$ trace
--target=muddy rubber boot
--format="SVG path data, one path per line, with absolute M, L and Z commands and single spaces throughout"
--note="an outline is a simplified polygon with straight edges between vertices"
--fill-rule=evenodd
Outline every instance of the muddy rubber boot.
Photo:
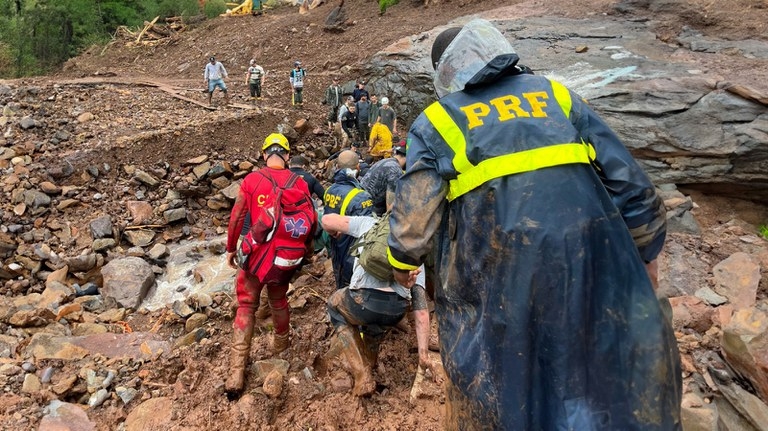
M 369 395 L 374 392 L 376 385 L 375 381 L 372 375 L 371 367 L 367 357 L 364 353 L 365 349 L 359 336 L 351 326 L 345 326 L 338 329 L 336 342 L 341 344 L 341 349 L 349 368 L 348 371 L 352 374 L 354 381 L 353 394 L 357 396 L 364 396 Z
M 271 316 L 271 311 L 269 305 L 268 298 L 266 294 L 262 294 L 260 297 L 259 307 L 258 308 L 255 315 L 256 319 L 261 320 L 265 320 Z
M 284 334 L 274 334 L 273 341 L 273 352 L 275 355 L 280 353 L 286 350 L 290 347 L 291 343 L 290 338 L 290 330 Z
M 237 397 L 242 391 L 245 385 L 245 377 L 247 364 L 248 362 L 253 332 L 253 320 L 250 320 L 244 329 L 233 328 L 233 341 L 231 349 L 230 364 L 230 374 L 225 384 L 225 388 L 228 398 L 232 399 Z

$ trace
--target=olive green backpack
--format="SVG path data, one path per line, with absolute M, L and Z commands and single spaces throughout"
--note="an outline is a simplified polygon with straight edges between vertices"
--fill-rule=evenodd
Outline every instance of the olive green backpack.
M 388 212 L 378 219 L 377 223 L 355 242 L 351 249 L 352 256 L 358 257 L 360 265 L 364 268 L 367 273 L 383 281 L 394 281 L 392 267 L 389 263 L 387 253 L 388 244 L 387 242 L 390 230 L 389 217 L 390 213 Z

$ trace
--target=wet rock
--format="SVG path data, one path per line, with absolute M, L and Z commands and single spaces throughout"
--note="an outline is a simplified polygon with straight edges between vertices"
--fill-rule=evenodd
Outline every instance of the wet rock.
M 229 200 L 233 202 L 235 201 L 239 193 L 240 189 L 240 183 L 232 183 L 232 184 L 223 189 L 219 192 Z
M 105 215 L 92 220 L 89 224 L 90 229 L 92 238 L 95 239 L 113 237 L 113 227 L 110 215 Z
M 123 386 L 119 386 L 115 388 L 115 392 L 120 398 L 123 402 L 123 404 L 127 404 L 131 402 L 135 398 L 138 393 L 136 389 Z
M 147 202 L 141 201 L 126 201 L 126 206 L 131 215 L 132 221 L 131 225 L 141 225 L 145 224 L 151 220 L 153 215 L 153 209 L 151 205 Z
M 123 234 L 127 241 L 133 246 L 142 247 L 146 246 L 150 244 L 154 238 L 155 232 L 150 230 L 144 229 L 138 229 L 134 230 L 126 230 Z
M 27 130 L 35 127 L 36 126 L 36 122 L 33 118 L 29 116 L 26 116 L 21 119 L 19 124 L 22 129 Z
M 97 252 L 105 251 L 112 248 L 116 245 L 116 241 L 112 238 L 101 238 L 93 241 L 92 246 L 93 250 Z
M 43 308 L 55 309 L 67 302 L 71 301 L 74 297 L 74 290 L 68 286 L 55 281 L 46 282 L 46 287 L 42 293 L 37 306 Z
M 16 348 L 19 346 L 19 341 L 16 337 L 5 335 L 0 334 L 0 358 L 9 358 L 13 355 L 15 355 Z M 0 366 L 0 371 L 2 368 Z M 1 370 L 0 374 L 2 374 Z
M 192 165 L 198 165 L 207 161 L 208 159 L 208 155 L 203 155 L 190 159 L 183 163 L 183 165 L 187 166 Z
M 43 181 L 39 186 L 42 192 L 48 195 L 56 195 L 60 194 L 62 190 L 61 187 L 60 187 L 53 183 L 48 181 Z
M 109 392 L 105 389 L 100 389 L 92 394 L 88 401 L 88 407 L 93 408 L 99 406 L 105 402 L 110 396 Z
M 35 374 L 29 373 L 25 375 L 22 387 L 21 389 L 22 393 L 35 394 L 40 391 L 42 386 L 38 377 Z
M 33 310 L 20 310 L 15 312 L 8 320 L 9 324 L 16 327 L 37 327 L 46 325 L 55 319 L 56 315 L 50 309 L 35 309 Z
M 161 397 L 149 399 L 145 401 L 133 409 L 125 420 L 125 431 L 143 431 L 151 429 L 168 429 L 172 428 L 172 419 L 173 403 L 170 398 Z
M 177 339 L 173 346 L 174 350 L 183 347 L 188 346 L 201 341 L 203 339 L 208 337 L 207 331 L 203 328 L 197 328 L 196 330 L 192 331 Z
M 92 269 L 96 266 L 97 260 L 97 255 L 93 253 L 86 254 L 68 258 L 65 259 L 66 264 L 71 272 L 83 272 L 88 271 Z
M 72 336 L 88 336 L 92 335 L 108 333 L 109 329 L 105 326 L 97 323 L 88 322 L 84 322 L 73 325 L 72 330 Z
M 211 198 L 206 201 L 206 206 L 210 209 L 214 211 L 225 210 L 229 209 L 231 206 L 231 202 L 222 197 L 215 196 Z
M 185 323 L 185 331 L 189 333 L 197 329 L 202 327 L 208 319 L 206 315 L 202 313 L 195 313 L 188 317 Z
M 36 208 L 45 207 L 49 206 L 51 202 L 51 198 L 46 194 L 42 192 L 35 190 L 26 190 L 24 193 L 24 203 L 27 207 L 32 208 Z
M 140 169 L 136 169 L 133 178 L 141 183 L 153 188 L 158 186 L 160 184 L 160 180 L 148 173 Z
M 193 170 L 193 174 L 194 174 L 196 178 L 201 179 L 206 177 L 212 165 L 208 162 L 206 162 L 201 164 L 194 167 Z
M 58 336 L 41 332 L 33 335 L 29 343 L 24 350 L 24 355 L 28 357 L 34 357 L 36 361 L 47 359 L 62 359 L 66 360 L 81 359 L 90 355 L 101 355 L 108 358 L 129 358 L 135 360 L 152 360 L 164 353 L 170 352 L 170 344 L 157 334 L 138 332 L 123 334 L 107 333 L 84 336 Z
M 85 112 L 79 115 L 78 114 L 77 121 L 79 123 L 85 123 L 91 121 L 95 119 L 95 117 L 92 113 L 88 112 Z
M 728 363 L 738 372 L 748 378 L 763 399 L 768 399 L 768 358 L 765 354 L 768 350 L 768 337 L 765 336 L 768 329 L 768 314 L 755 308 L 738 310 L 734 313 L 729 324 L 723 330 L 721 348 Z
M 64 199 L 58 204 L 56 208 L 61 211 L 68 208 L 81 204 L 80 200 L 74 199 Z
M 62 142 L 68 141 L 70 138 L 70 133 L 64 130 L 59 130 L 55 132 L 54 137 L 57 141 Z
M 761 277 L 760 270 L 760 266 L 752 260 L 749 254 L 742 252 L 737 252 L 727 258 L 713 267 L 714 290 L 719 294 L 725 296 L 734 306 L 736 310 L 744 308 L 749 308 L 755 304 L 758 285 Z
M 254 376 L 255 382 L 263 382 L 269 374 L 276 370 L 283 376 L 287 375 L 288 370 L 290 366 L 289 362 L 285 360 L 277 358 L 272 358 L 264 360 L 255 361 L 251 367 Z
M 186 221 L 187 217 L 186 208 L 177 208 L 175 209 L 171 209 L 164 211 L 163 216 L 166 222 L 166 223 L 170 224 L 176 222 L 182 221 Z
M 215 189 L 220 190 L 225 188 L 230 185 L 230 181 L 227 177 L 223 176 L 221 176 L 211 180 L 211 184 Z
M 111 261 L 100 270 L 103 277 L 103 284 L 101 292 L 104 297 L 110 297 L 115 299 L 122 307 L 134 309 L 139 305 L 146 295 L 148 290 L 154 284 L 154 274 L 150 265 L 142 259 L 137 257 L 127 257 L 116 259 Z
M 88 417 L 87 413 L 80 406 L 53 399 L 44 411 L 44 415 L 39 424 L 38 431 L 94 431 L 98 428 Z
M 164 244 L 155 244 L 147 253 L 148 257 L 152 259 L 157 260 L 167 256 L 169 253 L 168 247 Z
M 125 320 L 126 310 L 123 308 L 114 308 L 101 313 L 98 316 L 98 321 L 109 323 L 113 323 Z
M 715 292 L 709 287 L 705 286 L 695 292 L 695 296 L 702 299 L 708 304 L 712 306 L 718 306 L 726 303 L 729 300 L 726 297 L 719 295 Z
M 207 177 L 212 180 L 220 178 L 224 176 L 230 176 L 234 174 L 234 173 L 228 163 L 226 164 L 218 164 L 211 167 L 207 174 Z
M 15 364 L 9 363 L 4 364 L 0 365 L 0 375 L 7 376 L 14 376 L 23 373 L 23 369 Z
M 266 377 L 262 387 L 265 394 L 271 398 L 275 398 L 279 397 L 282 392 L 284 383 L 283 378 L 283 374 L 277 369 L 273 369 Z
M 172 309 L 179 317 L 185 318 L 192 315 L 195 311 L 183 300 L 175 300 L 172 305 Z
M 50 383 L 56 369 L 50 366 L 44 369 L 41 376 L 41 383 L 46 384 Z

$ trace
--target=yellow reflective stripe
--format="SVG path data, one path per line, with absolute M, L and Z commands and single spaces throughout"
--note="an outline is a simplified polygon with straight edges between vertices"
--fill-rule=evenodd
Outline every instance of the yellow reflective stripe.
M 392 256 L 391 252 L 389 247 L 387 247 L 387 255 L 389 264 L 394 268 L 401 270 L 408 271 L 414 270 L 418 269 L 418 266 L 411 265 L 400 262 Z
M 459 127 L 439 102 L 435 102 L 425 109 L 424 113 L 433 126 L 449 146 L 455 153 L 453 160 L 453 168 L 460 174 L 474 167 L 469 161 L 466 154 L 466 140 L 464 135 Z
M 361 190 L 356 188 L 354 188 L 347 194 L 343 201 L 340 211 L 340 215 L 344 216 L 347 208 L 352 199 L 359 193 L 361 192 Z
M 570 114 L 572 106 L 572 102 L 569 90 L 562 84 L 554 80 L 550 80 L 555 98 L 559 104 L 564 113 L 566 118 L 570 118 Z
M 595 159 L 595 149 L 590 145 L 579 143 L 565 143 L 527 150 L 488 159 L 481 162 L 470 170 L 461 174 L 455 179 L 449 182 L 448 200 L 451 201 L 493 179 L 509 175 L 532 171 L 543 168 L 567 164 L 580 163 L 588 164 Z

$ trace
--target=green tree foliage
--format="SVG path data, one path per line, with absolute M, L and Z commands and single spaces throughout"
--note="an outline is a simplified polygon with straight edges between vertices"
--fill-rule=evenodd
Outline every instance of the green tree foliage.
M 191 16 L 199 14 L 199 5 L 197 0 L 163 0 L 159 2 L 158 14 L 162 17 L 175 16 Z
M 103 43 L 109 40 L 119 25 L 137 27 L 158 15 L 162 18 L 177 15 L 190 16 L 200 14 L 198 0 L 0 0 L 0 77 L 18 77 L 49 72 L 80 51 L 95 43 Z
M 224 0 L 210 0 L 205 3 L 203 13 L 209 18 L 213 18 L 222 14 L 226 12 L 227 6 Z

